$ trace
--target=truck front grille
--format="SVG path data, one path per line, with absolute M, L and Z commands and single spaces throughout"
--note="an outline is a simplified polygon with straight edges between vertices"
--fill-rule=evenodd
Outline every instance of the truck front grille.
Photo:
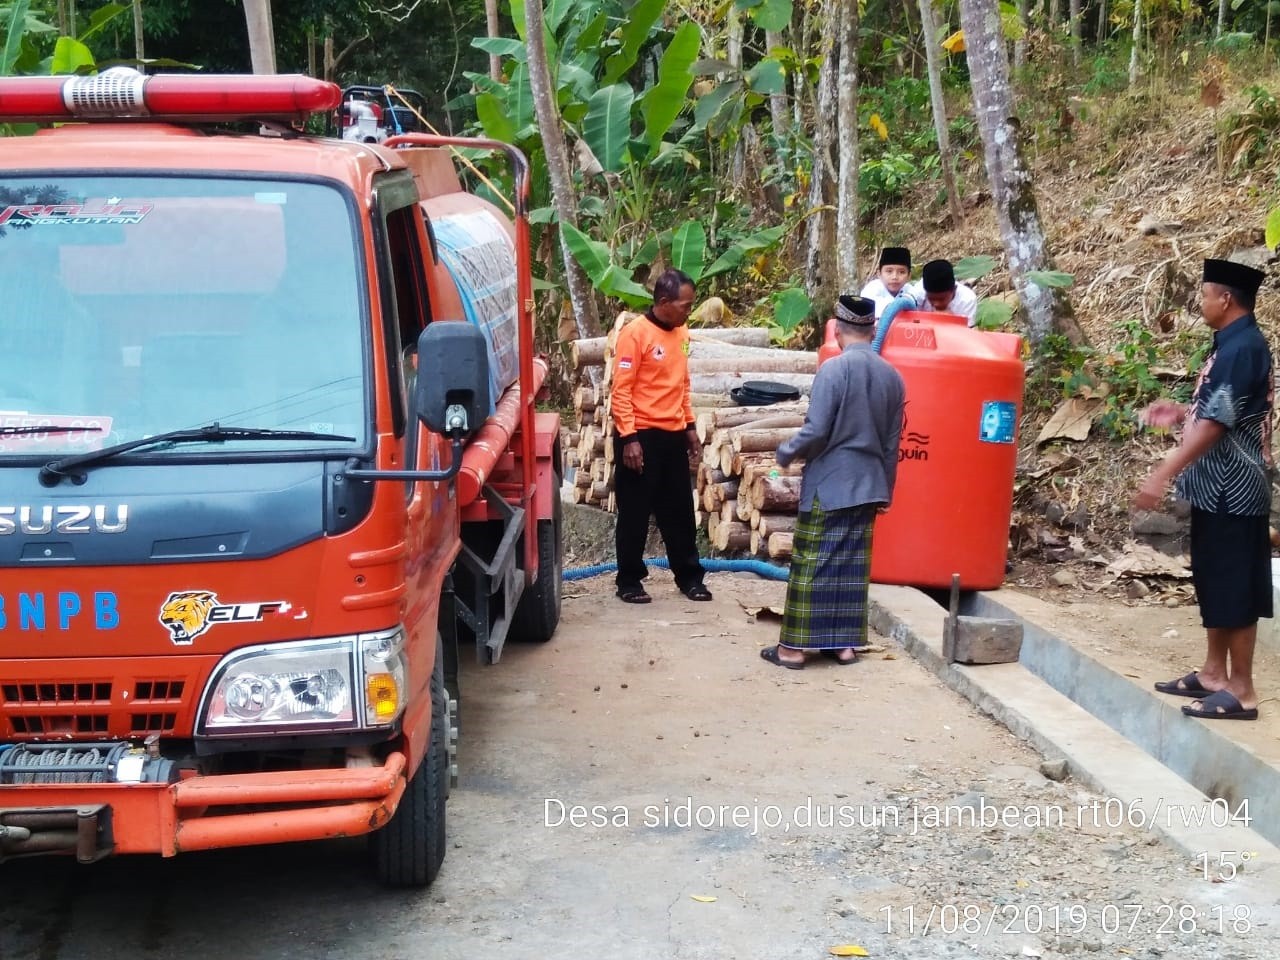
M 0 739 L 43 739 L 51 737 L 106 735 L 134 737 L 170 733 L 175 729 L 187 683 L 185 678 L 162 677 L 142 679 L 118 684 L 100 679 L 7 682 L 0 684 Z M 117 688 L 127 691 L 113 711 L 113 693 Z
M 112 687 L 111 681 L 88 681 L 45 683 L 12 683 L 0 685 L 0 692 L 5 704 L 14 704 L 51 706 L 74 705 L 95 705 L 110 706 Z

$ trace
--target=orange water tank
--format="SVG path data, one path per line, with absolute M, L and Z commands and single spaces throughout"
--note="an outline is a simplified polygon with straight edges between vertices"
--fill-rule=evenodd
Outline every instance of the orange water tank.
M 837 356 L 842 352 L 836 337 L 837 321 L 833 316 L 826 321 L 824 339 L 818 351 L 818 367 L 831 358 Z
M 956 572 L 965 590 L 998 588 L 1004 580 L 1024 382 L 1021 340 L 1017 335 L 970 329 L 964 317 L 937 312 L 899 311 L 882 347 L 882 356 L 902 374 L 906 389 L 906 408 L 893 505 L 876 521 L 870 579 L 879 583 L 947 588 Z

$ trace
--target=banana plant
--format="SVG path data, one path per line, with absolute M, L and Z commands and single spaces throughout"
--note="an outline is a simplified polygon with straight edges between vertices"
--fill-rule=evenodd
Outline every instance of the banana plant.
M 722 137 L 770 94 L 785 88 L 785 70 L 779 59 L 770 56 L 746 72 L 730 77 L 707 96 L 690 97 L 695 77 L 728 69 L 724 61 L 699 61 L 703 30 L 688 18 L 670 33 L 661 26 L 667 0 L 639 0 L 624 10 L 617 0 L 549 0 L 545 9 L 546 42 L 559 111 L 567 130 L 580 141 L 579 159 L 607 194 L 603 199 L 587 192 L 578 202 L 584 218 L 599 222 L 596 231 L 606 242 L 564 224 L 567 247 L 600 292 L 633 305 L 649 302 L 649 294 L 631 279 L 634 267 L 654 262 L 667 250 L 670 262 L 699 281 L 740 268 L 750 254 L 776 246 L 785 231 L 782 226 L 766 228 L 721 250 L 712 250 L 703 224 L 691 219 L 669 229 L 655 228 L 654 218 L 677 191 L 683 174 L 699 164 L 689 147 L 711 122 L 714 135 Z M 523 0 L 510 0 L 519 38 L 480 38 L 472 45 L 504 60 L 504 80 L 496 82 L 483 73 L 466 74 L 474 87 L 477 118 L 486 135 L 522 146 L 535 161 L 541 151 L 532 111 L 523 34 Z M 778 18 L 790 18 L 791 0 L 741 0 L 755 22 L 775 30 Z M 554 215 L 549 209 L 534 211 L 534 222 L 551 223 Z M 646 87 L 633 86 L 642 75 L 650 78 Z M 635 70 L 643 57 L 649 69 Z

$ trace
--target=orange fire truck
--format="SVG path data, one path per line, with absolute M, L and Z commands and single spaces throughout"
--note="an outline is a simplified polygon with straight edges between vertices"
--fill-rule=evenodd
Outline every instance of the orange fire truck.
M 0 122 L 44 124 L 34 136 L 0 139 L 0 664 L 0 860 L 58 852 L 88 863 L 118 852 L 155 854 L 367 834 L 377 876 L 391 885 L 430 884 L 445 854 L 445 804 L 454 771 L 458 651 L 473 642 L 481 662 L 496 662 L 507 637 L 546 641 L 560 618 L 559 418 L 534 409 L 548 367 L 534 355 L 525 158 L 501 143 L 406 134 L 376 145 L 304 135 L 303 122 L 340 106 L 339 88 L 307 77 L 155 75 L 115 68 L 95 77 L 0 78 Z M 513 168 L 514 216 L 464 189 L 451 157 L 460 146 L 504 152 Z

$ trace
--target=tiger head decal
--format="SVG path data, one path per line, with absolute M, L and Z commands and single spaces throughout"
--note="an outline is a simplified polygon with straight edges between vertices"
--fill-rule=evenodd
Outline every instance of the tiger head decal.
M 208 591 L 184 591 L 171 593 L 162 606 L 159 616 L 160 622 L 171 631 L 174 645 L 190 645 L 195 638 L 207 630 L 210 625 L 210 614 L 217 603 L 216 593 Z

